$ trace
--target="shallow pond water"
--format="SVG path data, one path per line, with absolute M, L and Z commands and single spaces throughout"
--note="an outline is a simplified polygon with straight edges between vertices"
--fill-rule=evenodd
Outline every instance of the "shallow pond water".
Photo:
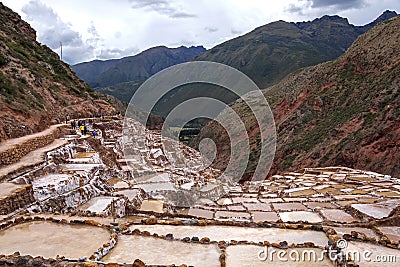
M 152 237 L 148 237 L 131 235 L 121 235 L 118 239 L 118 244 L 101 260 L 104 262 L 131 263 L 136 259 L 140 259 L 147 264 L 154 265 L 161 265 L 176 264 L 174 265 L 186 264 L 189 266 L 200 266 L 219 267 L 220 265 L 219 259 L 220 253 L 218 247 L 212 244 L 206 245 L 189 243 L 185 243 L 180 241 L 169 241 Z
M 141 205 L 140 210 L 145 211 L 151 211 L 159 213 L 163 213 L 163 208 L 164 202 L 162 201 L 150 199 L 143 200 Z
M 46 258 L 54 258 L 58 255 L 73 259 L 77 259 L 83 256 L 89 256 L 110 239 L 110 234 L 108 231 L 98 227 L 83 225 L 69 225 L 46 222 L 29 222 L 14 226 L 0 232 L 0 254 L 12 254 L 18 250 L 22 255 L 42 256 Z
M 214 241 L 228 241 L 233 240 L 240 241 L 244 240 L 248 241 L 259 242 L 267 241 L 272 242 L 277 242 L 286 241 L 290 244 L 292 243 L 299 244 L 297 243 L 312 242 L 319 246 L 325 246 L 328 241 L 326 235 L 322 232 L 306 230 L 298 230 L 274 228 L 257 228 L 245 227 L 223 226 L 212 225 L 204 226 L 182 226 L 160 225 L 131 225 L 130 230 L 138 229 L 142 231 L 149 231 L 151 234 L 156 233 L 160 235 L 165 235 L 171 233 L 177 238 L 191 237 L 195 236 L 200 238 L 207 237 Z

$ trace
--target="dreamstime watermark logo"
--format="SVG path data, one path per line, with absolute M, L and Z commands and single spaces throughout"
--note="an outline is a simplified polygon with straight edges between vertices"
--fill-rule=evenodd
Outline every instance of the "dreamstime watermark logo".
M 225 183 L 237 182 L 244 174 L 248 165 L 252 147 L 260 151 L 257 163 L 251 180 L 263 180 L 268 173 L 275 155 L 276 139 L 276 130 L 272 112 L 263 94 L 256 84 L 247 76 L 241 72 L 227 65 L 211 62 L 199 61 L 179 64 L 166 69 L 156 74 L 144 82 L 134 94 L 126 111 L 123 132 L 123 148 L 125 157 L 128 162 L 138 158 L 138 151 L 132 145 L 136 137 L 132 131 L 133 121 L 138 121 L 143 125 L 147 124 L 156 105 L 163 101 L 163 97 L 174 94 L 174 89 L 184 86 L 199 84 L 218 86 L 237 96 L 236 102 L 243 102 L 256 120 L 259 131 L 259 138 L 255 144 L 250 144 L 250 140 L 244 119 L 250 117 L 238 113 L 221 99 L 205 96 L 192 97 L 179 102 L 173 107 L 165 118 L 161 132 L 162 148 L 163 153 L 169 162 L 176 162 L 176 149 L 179 145 L 179 135 L 171 134 L 170 130 L 176 121 L 181 122 L 178 127 L 181 131 L 184 125 L 195 119 L 202 118 L 212 119 L 224 128 L 229 137 L 230 143 L 230 157 L 225 170 L 216 180 Z M 199 142 L 199 150 L 207 160 L 204 169 L 213 162 L 216 155 L 218 145 L 208 137 Z M 175 196 L 188 197 L 187 201 L 181 201 L 180 206 L 192 206 L 195 202 L 192 198 L 199 195 L 195 192 L 188 192 L 184 189 L 178 188 Z M 182 164 L 185 168 L 192 165 L 189 161 Z M 140 175 L 134 178 L 140 181 Z M 219 191 L 221 196 L 225 191 Z
M 350 259 L 357 263 L 361 262 L 388 263 L 395 263 L 400 261 L 400 255 L 373 255 L 374 253 L 367 249 L 361 251 L 356 249 L 348 249 L 348 243 L 345 239 L 341 239 L 336 242 L 336 248 L 330 247 L 325 250 L 301 248 L 279 249 L 270 248 L 266 246 L 257 252 L 258 259 L 263 262 L 267 261 L 272 262 L 322 262 L 328 259 L 334 262 L 344 263 Z

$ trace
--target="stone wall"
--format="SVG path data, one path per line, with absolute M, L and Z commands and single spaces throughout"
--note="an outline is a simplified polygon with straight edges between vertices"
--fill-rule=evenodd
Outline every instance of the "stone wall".
M 3 215 L 8 214 L 16 210 L 24 207 L 34 202 L 35 200 L 34 198 L 32 185 L 28 184 L 29 185 L 23 185 L 19 188 L 15 190 L 10 194 L 6 196 L 2 196 L 0 199 L 0 214 Z
M 0 167 L 6 166 L 17 162 L 23 157 L 27 155 L 30 152 L 50 144 L 57 138 L 59 138 L 61 134 L 61 128 L 57 128 L 47 135 L 39 136 L 32 138 L 21 144 L 17 144 L 6 150 L 0 152 Z

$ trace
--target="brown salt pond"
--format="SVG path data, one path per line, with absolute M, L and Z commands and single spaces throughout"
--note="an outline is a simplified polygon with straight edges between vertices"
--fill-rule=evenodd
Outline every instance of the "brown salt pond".
M 327 220 L 336 222 L 345 223 L 357 222 L 359 220 L 342 210 L 336 209 L 327 209 L 325 210 L 321 210 L 322 215 L 327 219 Z
M 335 266 L 329 259 L 321 257 L 322 253 L 322 249 L 312 248 L 302 248 L 290 249 L 286 250 L 269 247 L 266 250 L 264 246 L 247 245 L 237 245 L 233 246 L 229 246 L 226 250 L 226 267 L 234 267 L 238 266 L 245 267 L 263 266 L 267 266 L 304 267 L 328 267 Z M 308 255 L 304 252 L 305 250 L 310 251 L 316 255 L 316 259 L 321 258 L 321 261 L 316 260 L 308 261 Z M 264 261 L 259 259 L 259 253 L 261 250 L 266 251 L 269 257 Z M 281 258 L 288 260 L 286 261 L 279 260 L 277 256 L 280 251 L 286 251 L 285 255 L 281 254 Z M 293 259 L 297 258 L 296 257 L 294 252 L 298 253 L 300 260 L 292 261 L 290 256 L 291 254 Z M 273 249 L 275 252 L 271 258 L 270 254 Z M 303 253 L 305 256 L 305 261 L 301 260 Z M 266 254 L 262 253 L 261 252 L 260 256 L 262 257 Z
M 58 255 L 73 259 L 77 259 L 83 256 L 88 257 L 110 239 L 110 234 L 108 231 L 98 227 L 83 225 L 69 225 L 46 222 L 29 222 L 14 226 L 0 232 L 0 254 L 12 254 L 18 250 L 23 255 L 42 256 L 46 258 L 54 258 Z
M 271 211 L 271 207 L 270 206 L 268 203 L 244 203 L 243 205 L 250 211 Z
M 304 203 L 308 208 L 313 209 L 322 209 L 320 208 L 331 209 L 335 208 L 337 207 L 332 204 L 333 203 L 327 202 L 308 202 Z
M 190 208 L 188 212 L 188 215 L 200 218 L 213 219 L 214 215 L 214 212 L 212 211 L 207 210 L 203 209 L 195 208 Z
M 276 212 L 251 212 L 253 218 L 253 222 L 262 222 L 266 221 L 271 222 L 275 222 L 279 220 L 279 217 L 278 217 Z
M 303 204 L 294 202 L 295 203 L 273 203 L 275 210 L 284 211 L 298 210 L 297 211 L 307 210 L 307 209 Z
M 293 222 L 306 221 L 310 223 L 318 223 L 323 221 L 321 217 L 317 214 L 312 212 L 306 211 L 294 211 L 290 212 L 279 212 L 279 215 L 282 221 L 285 222 Z
M 312 242 L 319 246 L 324 246 L 327 244 L 328 240 L 326 236 L 323 232 L 304 230 L 298 230 L 274 228 L 257 228 L 245 227 L 223 226 L 211 225 L 205 226 L 182 226 L 160 225 L 134 225 L 130 226 L 130 230 L 138 229 L 141 231 L 147 231 L 152 234 L 156 233 L 159 235 L 165 235 L 171 233 L 176 238 L 192 237 L 195 236 L 200 238 L 207 237 L 214 241 L 228 241 L 232 240 L 241 241 L 264 242 L 262 241 L 277 242 L 286 241 L 290 244 L 293 243 L 298 244 L 306 242 Z
M 186 243 L 179 241 L 171 241 L 150 237 L 130 235 L 121 235 L 118 239 L 118 244 L 101 260 L 104 262 L 133 263 L 136 259 L 140 259 L 150 265 L 161 265 L 176 264 L 174 265 L 186 264 L 189 266 L 202 266 L 219 267 L 220 265 L 219 259 L 220 253 L 218 248 L 215 244 L 204 245 L 200 244 Z
M 159 213 L 163 213 L 163 208 L 164 202 L 159 200 L 149 199 L 147 199 L 142 201 L 140 209 L 142 211 L 151 211 Z

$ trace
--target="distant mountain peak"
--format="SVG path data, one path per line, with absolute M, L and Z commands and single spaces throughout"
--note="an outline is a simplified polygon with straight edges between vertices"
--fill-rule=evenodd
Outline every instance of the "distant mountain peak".
M 392 18 L 398 15 L 397 12 L 389 10 L 384 11 L 377 19 L 374 20 L 374 21 L 376 24 Z
M 385 10 L 380 16 L 370 23 L 365 25 L 361 27 L 364 31 L 367 31 L 376 25 L 380 23 L 390 19 L 397 16 L 398 15 L 395 11 Z
M 142 82 L 154 74 L 164 69 L 173 65 L 186 62 L 191 60 L 205 52 L 207 50 L 202 46 L 193 46 L 187 47 L 182 45 L 182 46 L 171 48 L 161 45 L 143 51 L 136 55 L 124 57 L 120 59 L 108 60 L 100 62 L 96 61 L 87 62 L 74 65 L 72 68 L 79 77 L 87 82 L 94 87 L 99 88 L 106 87 L 122 83 L 133 81 L 137 82 L 142 80 Z

